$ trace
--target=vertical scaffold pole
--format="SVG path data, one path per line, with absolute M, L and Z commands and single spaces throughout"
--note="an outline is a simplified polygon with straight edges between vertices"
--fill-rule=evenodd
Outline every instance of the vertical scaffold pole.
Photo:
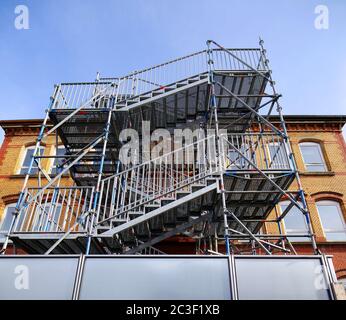
M 284 135 L 285 143 L 289 156 L 291 164 L 297 183 L 300 196 L 304 210 L 303 214 L 306 220 L 308 228 L 308 232 L 311 239 L 311 243 L 315 254 L 319 254 L 319 252 L 316 241 L 311 222 L 310 212 L 309 212 L 306 201 L 303 189 L 295 161 L 294 155 L 290 143 L 285 122 L 283 117 L 282 108 L 277 98 L 276 101 L 277 110 L 280 120 L 280 124 L 282 128 Z M 266 56 L 266 51 L 264 47 L 264 42 L 261 38 L 259 42 L 261 51 L 261 55 L 263 60 L 263 63 L 269 71 L 269 62 Z M 277 95 L 275 87 L 275 83 L 272 79 L 271 73 L 269 73 L 270 85 L 275 96 Z
M 211 110 L 214 114 L 215 127 L 216 147 L 216 155 L 218 160 L 218 164 L 220 173 L 220 189 L 222 202 L 224 223 L 224 232 L 226 252 L 227 255 L 230 255 L 229 230 L 228 221 L 227 217 L 228 213 L 226 202 L 225 188 L 224 185 L 223 169 L 221 147 L 222 142 L 220 136 L 219 129 L 218 114 L 215 91 L 215 85 L 213 69 L 213 65 L 214 63 L 212 55 L 211 42 L 209 39 L 207 42 L 207 54 L 208 78 L 208 82 L 210 93 L 210 106 Z
M 1 254 L 5 254 L 9 241 L 10 236 L 16 223 L 20 210 L 21 205 L 24 200 L 25 189 L 26 189 L 31 173 L 35 159 L 38 154 L 45 131 L 49 118 L 49 113 L 52 108 L 54 104 L 55 98 L 58 91 L 60 89 L 59 86 L 55 86 L 53 95 L 50 97 L 50 101 L 47 111 L 46 109 L 46 114 L 42 124 L 40 130 L 35 146 L 33 154 L 31 158 L 28 170 L 25 176 L 24 182 L 15 207 L 15 212 L 13 213 L 13 217 L 8 231 L 5 238 L 2 248 L 0 252 Z
M 109 108 L 107 120 L 104 130 L 104 134 L 102 152 L 100 159 L 100 163 L 98 173 L 97 181 L 94 192 L 92 208 L 91 209 L 91 215 L 87 241 L 86 252 L 87 256 L 90 252 L 91 241 L 93 234 L 93 229 L 95 217 L 100 196 L 100 189 L 101 181 L 103 174 L 103 170 L 109 137 L 111 118 L 112 118 L 113 106 L 109 104 Z M 112 95 L 114 95 L 116 86 L 114 83 Z M 117 96 L 115 100 L 117 102 Z

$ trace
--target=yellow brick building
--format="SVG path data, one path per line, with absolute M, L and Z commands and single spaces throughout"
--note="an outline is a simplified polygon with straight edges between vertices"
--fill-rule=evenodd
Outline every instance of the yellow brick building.
M 285 116 L 288 131 L 306 199 L 311 216 L 313 229 L 320 251 L 334 255 L 334 263 L 337 275 L 341 279 L 346 279 L 346 241 L 343 237 L 343 231 L 346 235 L 345 223 L 346 219 L 346 147 L 342 132 L 346 117 L 342 116 L 297 116 Z M 0 151 L 0 227 L 4 235 L 6 213 L 10 212 L 17 200 L 20 191 L 23 185 L 24 173 L 23 168 L 28 149 L 34 146 L 42 120 L 38 119 L 30 120 L 16 120 L 0 121 L 0 125 L 6 133 Z M 327 210 L 333 210 L 331 214 L 339 212 L 343 220 L 343 229 L 333 229 L 324 221 Z M 51 135 L 44 145 L 44 155 L 52 155 L 56 151 L 54 146 L 56 137 Z M 300 239 L 293 244 L 298 253 L 312 253 L 311 246 Z M 279 233 L 278 224 L 266 223 L 262 231 L 266 233 Z M 41 164 L 44 170 L 50 172 L 54 166 L 51 159 L 43 159 Z M 284 219 L 280 226 L 283 231 L 288 233 L 289 229 Z M 32 177 L 29 181 L 30 187 L 37 183 L 37 177 Z M 65 176 L 62 184 L 67 185 L 71 184 L 72 180 Z M 278 206 L 277 211 L 272 213 L 269 219 L 274 217 L 283 208 Z M 292 185 L 290 190 L 298 190 L 298 185 Z M 272 117 L 271 121 L 279 123 L 278 118 Z M 316 160 L 312 159 L 317 153 L 321 157 Z M 44 177 L 42 177 L 42 184 L 45 184 Z M 316 162 L 309 163 L 310 158 Z

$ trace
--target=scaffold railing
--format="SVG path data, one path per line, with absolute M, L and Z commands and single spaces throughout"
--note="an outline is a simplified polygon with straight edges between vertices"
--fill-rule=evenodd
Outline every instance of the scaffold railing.
M 285 142 L 282 137 L 272 134 L 247 133 L 223 135 L 219 141 L 214 134 L 168 153 L 148 161 L 135 165 L 101 181 L 100 194 L 95 222 L 95 226 L 102 225 L 110 225 L 111 220 L 128 221 L 132 216 L 144 214 L 146 204 L 160 204 L 161 200 L 172 201 L 177 200 L 177 192 L 182 191 L 187 192 L 191 191 L 191 185 L 206 185 L 206 178 L 226 171 L 247 172 L 252 172 L 258 168 L 265 171 L 283 171 L 292 170 L 289 163 Z M 19 232 L 65 232 L 82 216 L 91 209 L 93 199 L 94 187 L 62 187 L 36 188 L 28 188 L 23 199 L 23 204 L 14 231 Z M 74 231 L 86 231 L 90 226 L 90 216 L 82 223 L 78 224 Z M 217 154 L 216 149 L 222 150 L 221 154 Z M 217 148 L 217 143 L 223 144 Z M 221 162 L 217 159 L 221 156 Z M 253 165 L 249 163 L 247 159 L 251 161 Z M 40 192 L 39 196 L 34 196 Z
M 280 136 L 273 133 L 260 133 L 248 132 L 250 133 L 222 135 L 223 161 L 225 170 L 233 170 L 237 171 L 246 170 L 256 170 L 255 166 L 262 170 L 276 170 L 278 171 L 293 170 L 289 160 L 289 155 L 287 151 L 286 141 Z M 246 160 L 246 159 L 250 160 L 253 164 Z
M 206 74 L 208 70 L 208 57 L 207 50 L 197 52 L 155 66 L 131 73 L 123 77 L 117 78 L 102 78 L 94 82 L 70 83 L 62 83 L 58 85 L 54 95 L 55 102 L 52 109 L 76 109 L 80 107 L 100 109 L 105 108 L 113 108 L 116 104 L 128 99 L 132 99 L 141 95 L 144 95 L 154 90 L 162 90 L 177 82 L 189 79 L 193 82 L 193 77 L 197 77 L 201 74 Z M 212 52 L 215 70 L 231 72 L 250 72 L 254 70 L 261 71 L 267 71 L 260 49 L 227 49 L 228 51 L 220 49 L 213 49 Z
M 19 213 L 19 217 L 14 228 L 14 232 L 34 232 L 39 233 L 60 232 L 64 232 L 68 230 L 87 212 L 91 210 L 93 197 L 94 187 L 61 187 L 52 187 L 44 189 L 38 187 L 34 188 L 28 188 L 23 199 L 23 204 Z M 79 232 L 88 230 L 90 223 L 90 217 L 80 222 L 73 231 Z M 38 198 L 34 196 L 39 192 L 41 192 Z
M 176 200 L 177 192 L 183 189 L 187 191 L 192 184 L 198 184 L 205 183 L 205 178 L 217 173 L 222 170 L 216 158 L 216 140 L 214 134 L 205 138 L 183 147 L 143 163 L 134 166 L 115 175 L 102 180 L 101 187 L 99 205 L 97 213 L 96 223 L 99 225 L 109 224 L 111 220 L 130 220 L 130 215 L 141 214 L 145 213 L 145 205 L 156 203 L 160 203 L 161 200 Z

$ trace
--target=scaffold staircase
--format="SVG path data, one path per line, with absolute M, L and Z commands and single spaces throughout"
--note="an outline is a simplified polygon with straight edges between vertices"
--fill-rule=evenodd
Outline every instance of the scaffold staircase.
M 255 238 L 266 218 L 284 195 L 304 213 L 308 211 L 297 202 L 303 197 L 302 193 L 295 195 L 287 191 L 297 175 L 285 128 L 277 128 L 267 120 L 279 98 L 274 89 L 272 94 L 266 93 L 267 84 L 274 88 L 264 49 L 227 49 L 213 42 L 208 42 L 208 49 L 118 78 L 97 78 L 95 82 L 63 83 L 56 86 L 37 142 L 31 166 L 35 161 L 40 170 L 41 156 L 36 152 L 44 139 L 54 134 L 67 150 L 57 174 L 51 176 L 45 172 L 39 174 L 39 186 L 29 187 L 30 169 L 17 204 L 17 211 L 10 229 L 4 248 L 9 240 L 30 253 L 117 253 L 124 254 L 147 252 L 157 243 L 171 236 L 185 232 L 192 237 L 201 235 L 207 226 L 216 238 L 227 239 L 230 231 L 241 236 L 249 235 L 267 252 L 276 245 Z M 142 122 L 150 122 L 149 134 L 160 128 L 168 129 L 172 135 L 175 129 L 200 130 L 205 135 L 172 151 L 149 160 L 125 164 L 119 160 L 121 149 L 127 141 L 122 136 L 123 129 L 134 129 L 142 140 Z M 69 171 L 74 185 L 61 185 L 60 181 Z M 266 108 L 267 116 L 261 113 Z M 42 185 L 42 174 L 46 183 Z

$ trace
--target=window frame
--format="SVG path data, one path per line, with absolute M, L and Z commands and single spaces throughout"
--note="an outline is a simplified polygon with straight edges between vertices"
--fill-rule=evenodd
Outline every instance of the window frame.
M 3 232 L 3 231 L 7 232 L 10 230 L 3 230 L 2 228 L 5 220 L 7 216 L 9 211 L 7 210 L 10 208 L 14 208 L 16 207 L 16 203 L 10 203 L 6 205 L 3 211 L 3 214 L 0 221 L 0 231 Z M 2 243 L 6 240 L 5 239 L 6 234 L 1 233 L 0 236 L 0 243 Z
M 346 223 L 342 208 L 338 200 L 319 200 L 315 202 L 317 211 L 320 221 L 322 228 L 323 233 L 325 238 L 326 238 L 326 241 L 335 242 L 346 242 L 346 240 L 328 240 L 327 234 L 339 233 L 344 232 L 346 237 Z M 322 216 L 321 216 L 319 207 L 324 205 L 327 206 L 335 206 L 339 215 L 340 220 L 343 226 L 343 229 L 329 229 L 324 227 Z
M 26 146 L 22 156 L 21 163 L 21 165 L 19 166 L 17 174 L 21 175 L 25 175 L 28 173 L 29 167 L 30 166 L 25 166 L 24 168 L 24 162 L 25 162 L 27 156 L 28 150 L 35 150 L 36 146 Z M 45 149 L 45 147 L 44 146 L 40 146 L 38 149 L 42 150 L 41 156 L 42 154 L 43 156 Z M 35 162 L 32 167 L 33 168 L 37 168 L 37 172 L 35 173 L 30 173 L 33 174 L 37 174 L 38 172 L 38 166 L 35 165 Z M 25 168 L 28 171 L 24 173 L 22 173 L 22 169 Z
M 307 172 L 328 172 L 329 170 L 326 162 L 325 155 L 323 151 L 320 143 L 312 141 L 304 141 L 299 143 L 299 148 L 301 156 L 303 161 L 304 167 Z M 313 147 L 312 146 L 316 147 L 320 156 L 322 160 L 322 162 L 321 163 L 315 162 L 311 163 L 307 163 L 304 158 L 304 154 L 302 148 L 302 147 L 307 146 Z M 323 164 L 323 170 L 317 170 L 319 171 L 313 170 L 309 170 L 308 166 L 322 166 Z
M 309 228 L 306 221 L 305 217 L 302 212 L 301 214 L 304 222 L 305 229 L 293 229 L 287 228 L 285 220 L 285 216 L 281 221 L 282 221 L 283 229 L 285 234 L 289 239 L 289 234 L 295 234 L 297 235 L 302 234 L 302 239 L 294 237 L 289 240 L 292 242 L 309 242 L 310 240 L 309 238 L 305 236 L 303 238 L 303 235 L 307 235 L 309 231 Z M 281 214 L 285 211 L 282 209 L 282 205 L 289 205 L 291 201 L 287 200 L 282 201 L 278 202 L 280 214 Z M 295 206 L 294 205 L 291 209 L 291 210 L 295 208 Z M 290 214 L 290 210 L 286 216 Z M 301 202 L 298 203 L 302 204 Z M 298 208 L 295 209 L 299 210 Z
M 286 147 L 283 141 L 282 143 L 279 141 L 275 141 L 267 144 L 268 159 L 269 161 L 268 165 L 269 169 L 282 169 L 284 165 L 288 167 L 290 167 L 289 157 L 287 153 Z M 278 154 L 279 160 L 277 163 L 272 159 L 271 148 L 272 147 L 278 147 L 279 150 L 277 154 Z M 284 161 L 286 162 L 284 164 L 283 160 Z M 281 158 L 285 157 L 284 158 L 284 159 Z

